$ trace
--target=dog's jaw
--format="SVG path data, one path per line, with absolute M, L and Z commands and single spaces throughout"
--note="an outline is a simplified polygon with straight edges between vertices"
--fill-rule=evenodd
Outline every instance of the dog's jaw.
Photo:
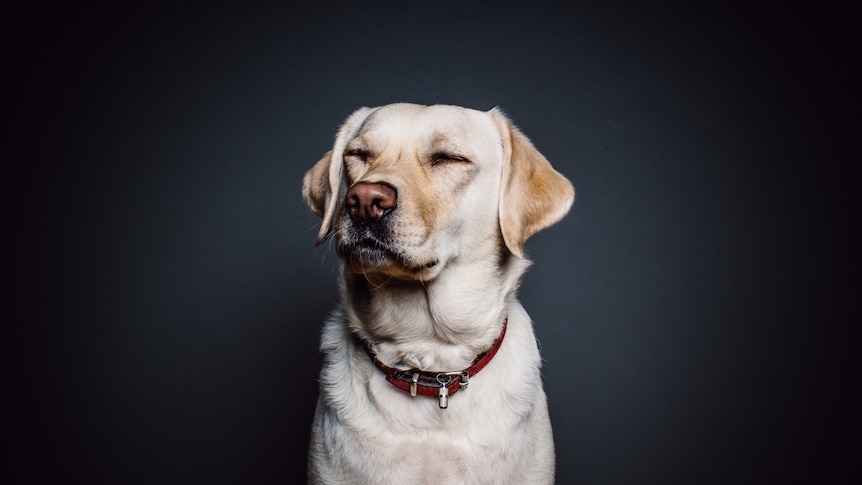
M 403 251 L 384 241 L 374 238 L 351 238 L 347 240 L 340 238 L 336 244 L 336 252 L 354 273 L 361 274 L 372 280 L 394 278 L 409 281 L 430 281 L 438 275 L 444 266 L 438 258 L 428 257 L 420 260 L 406 255 Z
M 467 366 L 477 355 L 488 348 L 499 334 L 502 322 L 506 317 L 506 306 L 513 300 L 521 276 L 529 265 L 528 261 L 501 251 L 503 262 L 491 265 L 459 260 L 449 261 L 435 278 L 427 281 L 401 280 L 354 272 L 346 262 L 342 268 L 343 280 L 342 295 L 349 300 L 343 311 L 350 327 L 373 344 L 382 361 L 390 365 L 434 369 L 462 368 Z M 383 306 L 392 310 L 382 314 L 374 310 Z M 488 279 L 482 275 L 496 275 Z

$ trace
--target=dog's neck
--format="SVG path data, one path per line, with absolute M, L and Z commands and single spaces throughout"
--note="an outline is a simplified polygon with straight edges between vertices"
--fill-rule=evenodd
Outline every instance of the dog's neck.
M 379 359 L 390 366 L 425 369 L 459 369 L 467 366 L 480 353 L 488 349 L 499 335 L 507 312 L 507 305 L 514 296 L 521 277 L 530 264 L 527 260 L 505 253 L 500 263 L 450 261 L 442 272 L 432 281 L 405 281 L 378 275 L 355 274 L 343 266 L 344 279 L 343 298 L 351 298 L 351 304 L 344 306 L 348 324 L 372 345 Z

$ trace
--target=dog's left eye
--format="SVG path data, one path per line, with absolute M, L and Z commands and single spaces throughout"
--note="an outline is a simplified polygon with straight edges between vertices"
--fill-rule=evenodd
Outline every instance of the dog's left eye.
M 468 159 L 462 156 L 449 153 L 442 152 L 438 152 L 431 156 L 431 165 L 437 165 L 453 163 L 471 163 Z

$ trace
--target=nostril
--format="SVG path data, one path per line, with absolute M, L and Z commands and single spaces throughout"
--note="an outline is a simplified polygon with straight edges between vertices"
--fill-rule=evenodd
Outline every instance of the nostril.
M 352 219 L 360 221 L 377 222 L 397 206 L 397 194 L 394 187 L 386 183 L 378 182 L 359 182 L 350 187 L 346 195 L 345 202 L 348 214 Z

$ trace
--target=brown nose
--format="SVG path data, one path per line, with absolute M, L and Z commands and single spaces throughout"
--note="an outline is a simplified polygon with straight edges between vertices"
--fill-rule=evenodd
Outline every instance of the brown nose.
M 358 182 L 348 189 L 345 202 L 347 212 L 351 219 L 358 222 L 378 222 L 397 205 L 397 195 L 395 189 L 387 183 L 363 182 Z

